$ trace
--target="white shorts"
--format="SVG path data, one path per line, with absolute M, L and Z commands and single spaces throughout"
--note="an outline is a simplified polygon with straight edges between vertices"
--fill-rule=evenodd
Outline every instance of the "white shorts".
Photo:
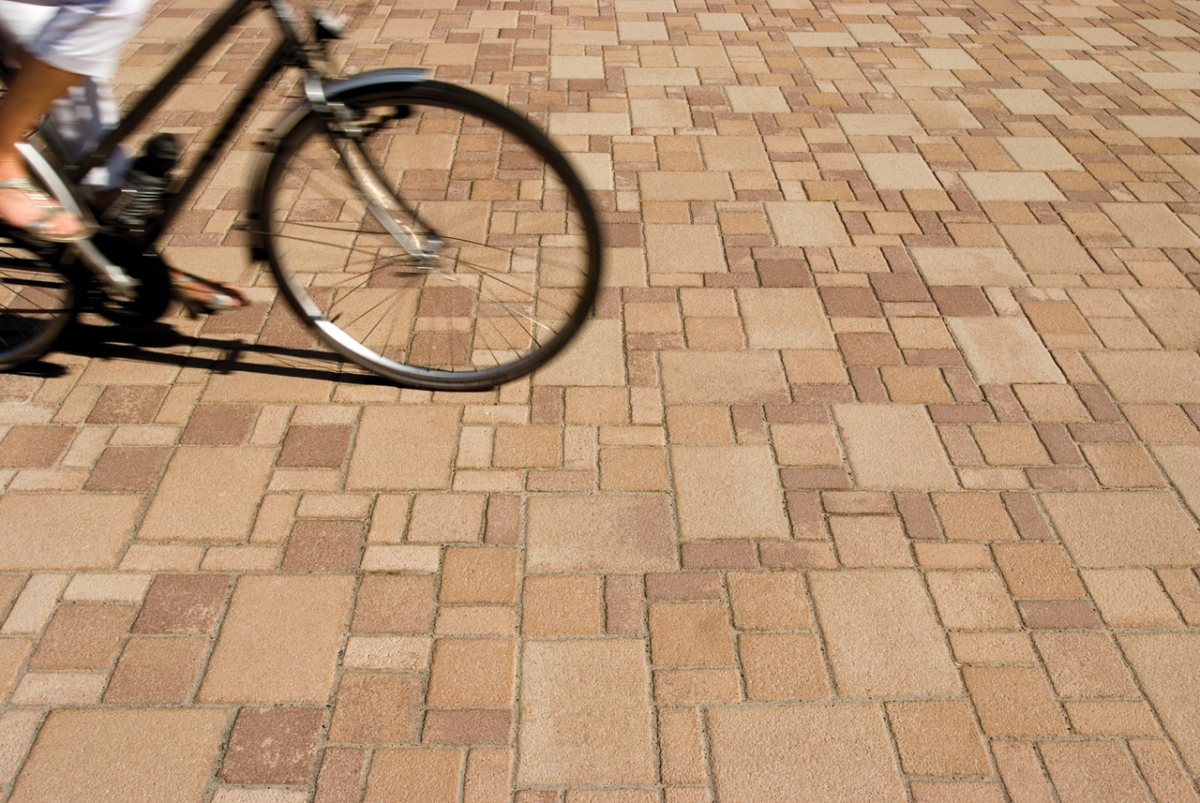
M 0 24 L 23 49 L 39 60 L 61 70 L 104 80 L 110 79 L 115 72 L 125 44 L 139 29 L 151 0 L 0 0 Z

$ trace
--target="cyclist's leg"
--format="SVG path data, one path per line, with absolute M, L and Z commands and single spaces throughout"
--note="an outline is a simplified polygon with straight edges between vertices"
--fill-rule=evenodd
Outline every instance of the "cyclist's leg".
M 24 229 L 37 228 L 30 233 L 69 238 L 82 230 L 82 221 L 51 203 L 31 186 L 22 186 L 21 181 L 28 181 L 29 174 L 16 147 L 52 102 L 78 80 L 79 75 L 50 65 L 26 53 L 20 55 L 21 69 L 12 82 L 0 106 L 0 181 L 8 186 L 0 187 L 0 218 L 11 225 Z

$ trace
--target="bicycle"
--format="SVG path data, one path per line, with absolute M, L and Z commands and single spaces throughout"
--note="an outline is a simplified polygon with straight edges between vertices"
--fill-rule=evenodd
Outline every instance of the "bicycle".
M 340 25 L 321 12 L 313 13 L 310 35 L 300 37 L 295 12 L 287 0 L 234 0 L 86 158 L 72 162 L 48 125 L 39 130 L 45 147 L 20 146 L 30 168 L 67 209 L 95 226 L 95 220 L 76 183 L 139 127 L 226 32 L 263 4 L 269 8 L 283 35 L 187 175 L 175 181 L 161 215 L 134 246 L 104 226 L 92 239 L 55 248 L 6 232 L 21 255 L 0 258 L 0 369 L 9 369 L 45 354 L 79 309 L 92 309 L 116 323 L 143 324 L 159 319 L 169 303 L 169 282 L 152 248 L 246 116 L 255 99 L 282 70 L 295 66 L 303 70 L 303 99 L 284 115 L 266 141 L 255 175 L 247 225 L 252 260 L 265 261 L 286 301 L 318 338 L 344 359 L 404 386 L 435 390 L 485 390 L 529 373 L 561 351 L 589 315 L 600 281 L 603 253 L 600 226 L 585 186 L 563 153 L 523 115 L 475 91 L 429 79 L 423 70 L 392 67 L 336 80 L 328 74 L 327 45 L 341 36 Z

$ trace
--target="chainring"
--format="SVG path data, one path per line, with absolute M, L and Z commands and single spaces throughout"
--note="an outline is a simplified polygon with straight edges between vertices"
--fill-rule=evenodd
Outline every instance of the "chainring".
M 171 287 L 168 265 L 151 245 L 128 235 L 101 231 L 92 238 L 92 243 L 112 263 L 119 266 L 138 283 L 135 298 L 121 299 L 109 297 L 91 273 L 80 265 L 80 272 L 86 274 L 81 293 L 84 309 L 95 312 L 116 324 L 137 327 L 152 324 L 165 313 L 171 297 Z

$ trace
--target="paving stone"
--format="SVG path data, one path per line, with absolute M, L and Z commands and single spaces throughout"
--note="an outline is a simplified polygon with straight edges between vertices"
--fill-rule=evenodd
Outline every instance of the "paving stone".
M 1015 317 L 973 318 L 949 318 L 947 325 L 957 341 L 977 381 L 982 384 L 1039 383 L 1064 382 L 1063 376 L 1050 354 L 1027 321 Z
M 198 697 L 209 702 L 323 702 L 328 696 L 341 643 L 343 623 L 352 587 L 352 578 L 345 575 L 305 575 L 277 577 L 245 576 L 237 582 Z
M 905 792 L 892 766 L 893 759 L 880 707 L 858 703 L 834 705 L 815 704 L 765 707 L 716 707 L 709 714 L 716 785 L 722 800 L 740 803 L 774 798 L 799 800 L 817 797 L 830 801 L 904 801 Z
M 1197 681 L 1198 653 L 1200 649 L 1200 640 L 1188 633 L 1124 634 L 1119 639 L 1119 643 L 1143 686 L 1149 699 L 1159 713 L 1168 732 L 1175 742 L 1190 771 L 1200 765 L 1200 741 L 1191 725 L 1197 715 L 1195 697 L 1189 691 Z
M 68 803 L 88 801 L 127 801 L 139 803 L 162 803 L 191 801 L 203 797 L 226 725 L 226 712 L 219 709 L 87 709 L 55 711 L 48 717 L 9 798 L 17 803 L 52 800 Z
M 860 487 L 938 488 L 953 487 L 957 483 L 935 431 L 923 408 L 913 405 L 835 405 L 834 413 L 852 470 Z
M 138 532 L 138 538 L 153 540 L 241 541 L 245 538 L 254 517 L 258 502 L 265 488 L 272 458 L 272 450 L 252 447 L 214 447 L 180 446 L 172 456 L 154 499 Z M 214 499 L 220 500 L 220 504 L 213 504 Z
M 787 538 L 791 533 L 784 510 L 783 498 L 769 452 L 765 447 L 743 446 L 671 446 L 681 538 L 689 540 Z
M 930 601 L 914 571 L 894 569 L 864 569 L 836 573 L 815 572 L 810 575 L 810 583 L 838 691 L 847 695 L 879 697 L 898 695 L 951 695 L 960 692 L 958 677 L 936 621 Z
M 399 490 L 442 489 L 448 487 L 457 430 L 458 410 L 451 406 L 407 407 L 384 408 L 371 406 L 364 409 L 346 477 L 347 488 L 358 490 Z
M 673 569 L 676 564 L 673 529 L 666 497 L 654 495 L 629 495 L 615 497 L 587 496 L 535 497 L 529 501 L 526 568 L 531 571 L 548 572 L 580 570 L 593 571 L 637 571 Z
M 651 735 L 652 715 L 648 694 L 649 672 L 642 643 L 635 640 L 606 641 L 578 640 L 574 641 L 531 641 L 525 647 L 521 669 L 521 696 L 525 713 L 518 728 L 519 759 L 516 772 L 518 785 L 636 785 L 654 783 L 656 771 Z
M 1095 492 L 1043 494 L 1042 499 L 1059 533 L 1075 561 L 1081 566 L 1092 568 L 1112 568 L 1152 565 L 1195 565 L 1200 559 L 1200 532 L 1191 518 L 1169 493 L 1152 491 L 1101 491 Z M 1152 538 L 1143 537 L 1148 531 L 1154 534 Z
M 53 498 L 38 494 L 7 494 L 0 497 L 0 513 L 7 525 L 0 533 L 0 567 L 8 571 L 24 571 L 44 569 L 110 569 L 133 528 L 142 497 L 125 494 L 57 494 Z

